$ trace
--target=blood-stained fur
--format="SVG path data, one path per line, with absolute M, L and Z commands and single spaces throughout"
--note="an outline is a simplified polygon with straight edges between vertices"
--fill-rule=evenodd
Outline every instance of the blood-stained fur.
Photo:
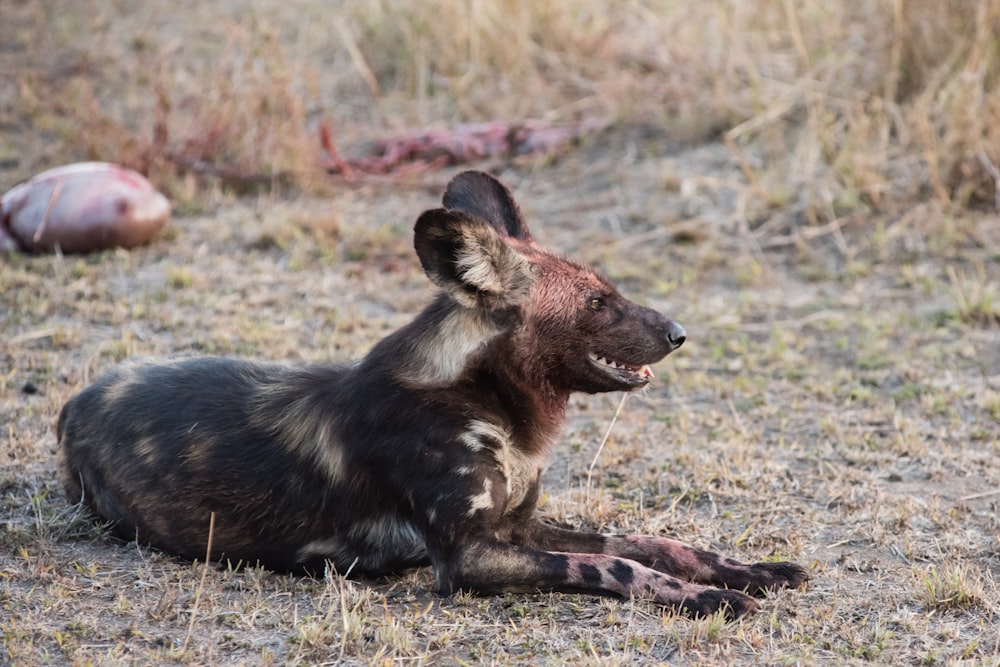
M 328 561 L 339 572 L 372 575 L 432 564 L 440 592 L 564 590 L 649 599 L 691 615 L 722 611 L 732 618 L 759 608 L 752 595 L 783 586 L 800 586 L 808 575 L 792 563 L 745 564 L 662 537 L 617 537 L 562 530 L 535 518 L 540 476 L 548 450 L 559 436 L 571 392 L 631 391 L 649 383 L 650 367 L 685 342 L 685 329 L 661 314 L 627 300 L 593 270 L 547 251 L 534 241 L 509 190 L 487 174 L 466 171 L 449 184 L 441 207 L 423 213 L 415 224 L 415 249 L 426 274 L 442 291 L 410 324 L 384 339 L 357 365 L 290 366 L 217 358 L 126 362 L 65 405 L 58 424 L 62 466 L 69 496 L 115 526 L 116 533 L 191 559 L 205 557 L 211 513 L 215 515 L 211 557 L 293 571 L 322 572 Z

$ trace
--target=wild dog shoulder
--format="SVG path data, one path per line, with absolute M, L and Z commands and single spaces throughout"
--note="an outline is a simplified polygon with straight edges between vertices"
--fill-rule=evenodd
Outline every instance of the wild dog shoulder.
M 515 437 L 510 429 L 487 421 L 474 419 L 469 421 L 459 437 L 460 442 L 478 459 L 478 469 L 492 470 L 500 483 L 499 488 L 494 491 L 488 476 L 482 493 L 470 498 L 469 515 L 479 510 L 496 510 L 503 515 L 519 510 L 529 502 L 533 508 L 538 484 L 544 460 L 540 454 L 526 451 L 515 442 Z M 455 472 L 470 474 L 476 471 L 459 467 Z
M 430 541 L 441 538 L 442 544 L 473 534 L 495 534 L 513 516 L 530 515 L 537 501 L 539 479 L 543 463 L 542 455 L 524 451 L 516 443 L 511 429 L 497 420 L 474 418 L 465 421 L 446 442 L 428 442 L 421 451 L 419 482 L 408 486 L 414 509 L 425 517 Z

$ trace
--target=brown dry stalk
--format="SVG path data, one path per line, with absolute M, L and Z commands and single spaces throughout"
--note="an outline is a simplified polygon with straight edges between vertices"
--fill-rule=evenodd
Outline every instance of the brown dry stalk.
M 588 471 L 586 487 L 587 491 L 586 496 L 589 503 L 590 498 L 592 474 L 602 451 L 620 414 L 625 402 L 628 397 L 628 393 L 623 393 L 620 401 L 615 411 L 590 465 Z
M 186 652 L 188 646 L 193 632 L 195 622 L 200 598 L 204 588 L 210 563 L 210 558 L 214 531 L 215 515 L 214 510 L 210 515 L 210 520 L 206 551 L 206 557 L 203 565 L 201 578 L 195 593 L 191 614 L 186 634 L 181 647 L 180 654 Z
M 985 498 L 997 495 L 1000 495 L 1000 488 L 992 490 L 960 497 L 959 500 L 966 501 Z
M 377 78 L 374 74 L 351 31 L 344 20 L 341 18 L 334 23 L 353 64 L 361 77 L 373 98 L 379 98 L 381 94 L 380 87 Z

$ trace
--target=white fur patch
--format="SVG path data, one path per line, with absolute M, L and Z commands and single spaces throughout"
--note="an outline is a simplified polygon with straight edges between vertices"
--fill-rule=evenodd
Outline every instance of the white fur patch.
M 147 465 L 155 465 L 158 453 L 157 442 L 155 438 L 146 436 L 139 439 L 134 445 L 134 453 L 141 461 Z
M 502 277 L 498 272 L 491 256 L 483 252 L 476 246 L 472 251 L 459 253 L 455 262 L 456 267 L 463 281 L 474 286 L 482 291 L 500 295 L 504 290 L 504 283 Z
M 322 557 L 336 560 L 342 548 L 340 542 L 335 538 L 325 538 L 327 539 L 316 540 L 307 544 L 298 550 L 295 559 L 299 562 L 307 561 L 317 557 Z
M 344 458 L 341 443 L 335 442 L 327 416 L 322 417 L 308 416 L 300 402 L 295 402 L 277 424 L 281 429 L 280 433 L 285 434 L 284 443 L 289 449 L 308 455 L 320 465 L 331 482 L 335 484 L 341 482 L 345 477 Z
M 403 550 L 423 549 L 423 537 L 414 524 L 393 514 L 386 514 L 369 521 L 359 522 L 353 526 L 350 532 L 351 538 L 362 541 L 369 546 L 374 553 L 380 555 L 393 555 L 403 546 L 408 548 Z M 362 557 L 363 562 L 371 558 Z
M 118 402 L 122 400 L 133 386 L 142 382 L 140 370 L 153 364 L 147 359 L 131 359 L 124 362 L 115 369 L 112 377 L 103 390 L 103 403 L 110 410 L 115 410 Z
M 526 456 L 518 449 L 512 447 L 497 453 L 497 457 L 503 468 L 503 472 L 507 481 L 507 508 L 512 509 L 521 505 L 541 473 L 541 462 L 538 457 Z
M 275 413 L 273 409 L 259 410 L 255 425 L 274 434 L 289 451 L 311 458 L 322 468 L 330 482 L 335 484 L 341 482 L 345 476 L 344 452 L 341 443 L 335 439 L 332 422 L 329 415 L 322 412 L 305 397 L 292 400 L 273 421 L 263 422 L 264 418 L 271 419 Z M 282 382 L 259 385 L 254 401 L 262 407 L 273 401 L 281 402 L 291 385 L 286 377 Z
M 478 452 L 487 449 L 492 452 L 506 480 L 506 508 L 514 508 L 521 504 L 541 472 L 541 457 L 525 455 L 515 444 L 512 435 L 505 429 L 495 424 L 481 420 L 471 420 L 460 439 L 471 451 Z
M 506 481 L 507 500 L 505 506 L 509 509 L 518 507 L 524 500 L 528 492 L 539 476 L 542 462 L 541 457 L 527 455 L 515 445 L 512 438 L 508 437 L 501 441 L 502 446 L 494 452 L 497 461 L 500 465 Z
M 339 563 L 355 563 L 354 567 L 358 572 L 377 571 L 388 563 L 401 560 L 420 561 L 426 554 L 423 538 L 419 531 L 413 524 L 394 515 L 384 515 L 368 521 L 360 521 L 352 527 L 344 541 L 335 537 L 316 540 L 301 547 L 296 554 L 297 561 L 301 562 L 320 557 Z M 342 576 L 347 571 L 338 571 Z
M 183 358 L 163 359 L 148 357 L 133 357 L 122 362 L 111 373 L 108 384 L 103 388 L 103 401 L 108 408 L 114 410 L 117 402 L 125 398 L 129 391 L 136 386 L 147 384 L 144 371 L 156 367 L 169 367 L 178 366 L 189 361 Z
M 480 420 L 471 420 L 467 427 L 467 431 L 460 436 L 460 440 L 471 450 L 475 452 L 488 447 L 495 450 L 508 448 L 511 446 L 509 433 L 494 424 Z
M 469 508 L 466 513 L 469 516 L 473 516 L 478 510 L 488 510 L 493 508 L 492 485 L 492 481 L 488 478 L 483 479 L 483 483 L 484 488 L 482 493 L 469 497 Z
M 502 331 L 484 314 L 470 309 L 458 308 L 446 315 L 436 326 L 436 330 L 425 335 L 416 347 L 414 357 L 409 363 L 407 376 L 410 381 L 420 385 L 441 385 L 450 383 L 459 378 L 469 362 L 469 357 L 479 351 Z

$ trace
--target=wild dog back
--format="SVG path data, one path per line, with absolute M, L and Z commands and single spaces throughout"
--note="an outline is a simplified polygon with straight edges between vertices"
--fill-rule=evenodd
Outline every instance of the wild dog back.
M 82 500 L 97 516 L 115 522 L 114 530 L 121 538 L 142 540 L 187 558 L 204 558 L 209 515 L 216 512 L 213 540 L 217 554 L 235 562 L 262 563 L 279 570 L 323 569 L 322 556 L 346 551 L 350 557 L 334 558 L 346 568 L 359 553 L 364 571 L 381 572 L 409 565 L 424 556 L 422 544 L 412 528 L 402 523 L 395 527 L 379 516 L 396 514 L 391 499 L 382 496 L 363 468 L 345 471 L 328 406 L 353 390 L 340 381 L 347 369 L 330 366 L 295 368 L 215 358 L 166 362 L 132 361 L 122 365 L 68 403 L 58 423 L 67 492 L 72 500 Z M 399 543 L 390 553 L 378 547 L 388 534 Z M 356 524 L 355 517 L 369 517 L 372 522 Z
M 421 214 L 414 228 L 414 246 L 426 275 L 442 290 L 412 322 L 383 340 L 358 364 L 294 367 L 218 358 L 128 362 L 68 402 L 57 427 L 68 494 L 114 525 L 120 537 L 142 541 L 187 558 L 203 558 L 214 511 L 213 556 L 280 569 L 321 571 L 327 559 L 342 573 L 377 574 L 431 562 L 441 591 L 568 589 L 623 596 L 644 595 L 691 613 L 710 613 L 724 607 L 734 616 L 757 607 L 746 594 L 702 585 L 717 584 L 756 591 L 804 582 L 804 570 L 788 563 L 746 565 L 660 537 L 610 537 L 557 530 L 533 518 L 545 454 L 561 430 L 570 393 L 634 390 L 653 378 L 649 367 L 685 342 L 684 328 L 660 314 L 627 300 L 593 270 L 549 252 L 535 242 L 506 187 L 486 174 L 467 171 L 450 182 L 441 207 Z

